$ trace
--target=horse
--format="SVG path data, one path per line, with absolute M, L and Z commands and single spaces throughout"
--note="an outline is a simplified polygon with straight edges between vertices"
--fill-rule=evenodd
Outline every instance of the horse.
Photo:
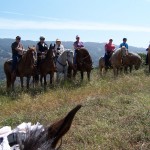
M 150 48 L 148 48 L 148 60 L 149 72 L 150 74 Z
M 104 72 L 105 74 L 109 68 L 108 66 L 107 68 L 105 61 L 105 57 L 103 56 L 104 57 L 100 57 L 99 60 L 99 68 L 101 77 L 103 74 L 104 76 Z M 113 51 L 112 53 L 109 55 L 112 55 Z M 110 61 L 110 60 L 109 59 L 109 61 Z M 111 68 L 111 67 L 110 66 L 110 68 Z
M 55 70 L 55 66 L 53 58 L 53 52 L 55 45 L 55 43 L 53 47 L 51 43 L 49 49 L 50 50 L 48 50 L 46 55 L 44 59 L 42 59 L 42 60 L 38 67 L 40 76 L 41 87 L 42 85 L 42 80 L 44 76 L 44 85 L 45 87 L 47 83 L 46 80 L 46 75 L 49 74 L 50 74 L 50 84 L 52 84 L 53 79 Z
M 21 59 L 19 61 L 17 65 L 16 74 L 14 75 L 12 75 L 12 60 L 6 61 L 4 64 L 4 71 L 6 76 L 7 88 L 8 89 L 12 88 L 13 90 L 14 88 L 14 83 L 16 79 L 16 77 L 20 77 L 21 82 L 21 86 L 23 89 L 23 77 L 27 77 L 27 89 L 29 89 L 29 83 L 30 77 L 34 75 L 35 69 L 35 60 L 34 56 L 35 52 L 35 47 L 28 47 L 28 50 L 23 54 Z
M 70 128 L 74 118 L 79 109 L 83 106 L 82 105 L 78 105 L 70 111 L 65 117 L 57 121 L 52 124 L 45 127 L 38 128 L 38 127 L 33 130 L 30 129 L 32 128 L 26 128 L 27 132 L 23 137 L 23 139 L 20 135 L 19 130 L 17 133 L 17 138 L 16 142 L 11 146 L 14 147 L 19 147 L 20 150 L 57 150 L 61 148 L 62 142 L 62 137 L 68 132 Z M 58 147 L 58 143 L 61 139 L 61 142 Z
M 59 77 L 62 72 L 64 75 L 64 80 L 68 79 L 67 78 L 68 68 L 68 66 L 73 66 L 73 51 L 71 50 L 65 50 L 62 54 L 61 53 L 57 59 L 56 64 L 57 71 L 57 75 L 56 79 L 57 77 L 57 82 L 59 82 Z
M 133 66 L 134 66 L 137 71 L 139 69 L 142 62 L 141 56 L 136 53 L 131 52 L 130 51 L 126 57 L 125 57 L 123 61 L 124 71 L 127 73 L 128 66 L 130 69 L 130 74 L 132 72 Z
M 90 82 L 90 75 L 92 68 L 92 59 L 87 49 L 86 48 L 82 48 L 78 50 L 76 50 L 76 62 L 77 66 L 76 69 L 73 69 L 73 75 L 74 79 L 77 73 L 77 71 L 80 71 L 81 75 L 81 80 L 83 80 L 84 74 L 84 72 L 87 72 L 87 77 Z
M 122 69 L 124 61 L 124 59 L 128 53 L 128 52 L 125 46 L 121 46 L 123 47 L 117 49 L 112 55 L 110 59 L 111 64 L 113 69 L 114 75 L 115 76 L 117 76 L 118 75 L 118 71 Z

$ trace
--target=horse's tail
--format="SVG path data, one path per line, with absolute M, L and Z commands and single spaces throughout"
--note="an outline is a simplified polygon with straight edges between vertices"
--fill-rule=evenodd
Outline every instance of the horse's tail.
M 4 64 L 4 70 L 6 77 L 7 89 L 9 89 L 11 85 L 11 68 L 9 62 L 6 61 Z

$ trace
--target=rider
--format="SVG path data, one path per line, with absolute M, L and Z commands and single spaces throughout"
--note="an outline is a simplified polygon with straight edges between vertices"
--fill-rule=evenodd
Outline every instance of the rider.
M 82 43 L 80 40 L 80 38 L 77 34 L 76 39 L 76 40 L 73 45 L 74 47 L 74 62 L 75 70 L 77 66 L 76 61 L 76 51 L 79 50 L 84 47 L 83 41 Z
M 125 42 L 127 42 L 127 38 L 123 38 L 123 42 L 120 44 L 119 48 L 122 48 L 120 47 L 125 46 L 128 51 L 128 44 Z
M 127 38 L 123 38 L 123 42 L 120 44 L 119 48 L 122 48 L 123 46 L 127 49 L 126 53 L 128 56 L 128 44 L 125 42 L 127 42 Z M 123 57 L 122 59 L 122 65 L 123 63 Z
M 115 49 L 115 45 L 111 42 L 113 42 L 113 39 L 109 39 L 109 41 L 110 42 L 106 43 L 105 48 L 105 65 L 108 67 L 112 66 L 111 65 L 109 60 L 111 56 Z
M 23 46 L 20 41 L 21 41 L 21 37 L 19 36 L 17 36 L 16 39 L 16 41 L 12 43 L 11 47 L 12 49 L 12 73 L 15 73 L 16 72 L 16 68 L 18 60 L 22 57 L 23 51 Z
M 37 58 L 37 68 L 38 68 L 41 61 L 41 56 L 46 54 L 48 50 L 48 46 L 45 42 L 45 38 L 42 36 L 40 36 L 40 40 L 37 44 L 36 46 Z
M 60 55 L 64 52 L 64 46 L 62 44 L 60 39 L 56 39 L 56 43 L 54 51 L 55 57 L 55 64 L 57 60 L 57 59 L 59 56 Z

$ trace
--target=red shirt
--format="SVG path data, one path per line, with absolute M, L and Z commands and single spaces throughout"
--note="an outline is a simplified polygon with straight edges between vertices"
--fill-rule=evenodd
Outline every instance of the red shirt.
M 105 46 L 105 51 L 110 52 L 114 51 L 115 47 L 115 45 L 111 43 L 107 43 Z

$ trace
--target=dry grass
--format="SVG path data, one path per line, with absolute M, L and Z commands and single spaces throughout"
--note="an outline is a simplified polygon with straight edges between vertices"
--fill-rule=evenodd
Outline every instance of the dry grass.
M 143 70 L 140 70 L 131 74 L 119 76 L 117 79 L 113 79 L 112 73 L 108 73 L 105 78 L 100 78 L 96 70 L 92 74 L 92 79 L 89 83 L 86 80 L 82 83 L 78 81 L 72 82 L 65 82 L 59 86 L 55 86 L 44 91 L 41 88 L 33 89 L 27 92 L 23 92 L 18 88 L 15 93 L 7 93 L 1 86 L 0 93 L 0 105 L 1 111 L 0 122 L 0 126 L 7 125 L 15 126 L 24 121 L 39 122 L 43 124 L 47 124 L 62 117 L 78 103 L 82 103 L 84 107 L 78 112 L 73 122 L 72 127 L 68 133 L 64 138 L 63 145 L 64 150 L 113 150 L 137 150 L 139 149 L 146 150 L 150 149 L 150 91 L 149 93 L 150 85 L 150 76 L 145 74 Z

